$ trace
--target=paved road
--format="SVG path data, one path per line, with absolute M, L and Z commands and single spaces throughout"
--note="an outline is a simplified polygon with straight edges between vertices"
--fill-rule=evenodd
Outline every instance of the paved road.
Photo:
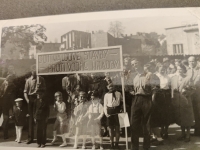
M 191 137 L 191 141 L 188 143 L 177 141 L 176 139 L 180 134 L 180 128 L 176 125 L 172 125 L 169 129 L 169 139 L 165 141 L 164 145 L 157 147 L 152 145 L 150 150 L 200 150 L 200 137 Z M 21 147 L 37 147 L 37 144 L 35 143 L 29 145 L 25 144 L 25 141 L 27 136 L 27 132 L 25 131 L 24 130 L 22 138 L 23 142 L 20 144 L 14 142 L 15 138 L 15 132 L 14 128 L 11 128 L 9 131 L 10 138 L 7 140 L 3 140 L 2 137 L 2 132 L 0 132 L 0 146 Z M 48 126 L 48 133 L 47 131 L 48 142 L 46 146 L 46 149 L 50 149 L 54 148 L 63 149 L 72 149 L 74 140 L 73 138 L 67 138 L 68 143 L 69 143 L 67 147 L 61 148 L 58 148 L 58 147 L 61 142 L 62 142 L 60 137 L 56 145 L 51 146 L 50 142 L 52 139 L 52 133 L 53 125 L 51 122 Z M 105 137 L 103 143 L 104 141 L 104 149 L 109 149 L 109 138 Z M 125 149 L 125 138 L 121 138 L 120 141 L 120 149 Z M 89 138 L 88 137 L 87 143 L 86 145 L 87 149 L 91 149 L 91 142 Z M 140 138 L 140 146 L 142 150 L 142 138 Z M 79 144 L 79 149 L 81 149 L 81 140 Z M 129 144 L 129 149 L 130 147 L 130 143 Z M 130 140 L 130 136 L 128 139 Z

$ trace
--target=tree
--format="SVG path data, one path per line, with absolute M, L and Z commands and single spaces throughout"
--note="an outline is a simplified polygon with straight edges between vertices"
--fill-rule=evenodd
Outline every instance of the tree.
M 9 42 L 15 46 L 20 48 L 27 52 L 28 52 L 31 45 L 36 45 L 37 50 L 38 49 L 41 49 L 44 42 L 45 41 L 47 41 L 47 37 L 44 32 L 46 31 L 46 29 L 43 25 L 37 24 L 36 25 L 32 25 L 14 26 L 6 27 L 2 28 L 1 45 L 2 48 L 4 48 L 6 43 Z
M 119 21 L 114 21 L 116 22 L 111 22 L 110 25 L 108 32 L 114 36 L 116 38 L 118 38 L 123 34 L 125 27 L 123 27 L 122 23 Z

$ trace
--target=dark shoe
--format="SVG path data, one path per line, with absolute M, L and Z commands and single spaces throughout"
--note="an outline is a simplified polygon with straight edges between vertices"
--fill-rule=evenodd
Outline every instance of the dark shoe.
M 108 135 L 108 131 L 106 131 L 105 133 L 104 131 L 103 137 L 107 137 Z
M 42 143 L 41 148 L 44 148 L 46 146 L 43 144 Z
M 168 133 L 163 134 L 163 138 L 162 136 L 163 139 L 168 139 Z
M 111 143 L 111 149 L 114 149 L 114 143 Z
M 186 138 L 185 138 L 184 142 L 190 142 L 190 137 Z
M 38 144 L 37 146 L 38 148 L 41 147 L 41 144 Z
M 26 144 L 30 144 L 34 142 L 32 140 L 28 140 L 26 143 Z
M 8 136 L 5 136 L 4 139 L 5 140 L 9 139 Z
M 164 142 L 163 141 L 159 141 L 157 140 L 151 143 L 151 144 L 155 146 L 164 145 Z
M 151 138 L 150 141 L 151 143 L 157 140 L 157 138 Z
M 179 141 L 181 141 L 185 140 L 186 135 L 182 135 L 176 139 Z
M 119 147 L 118 143 L 115 143 L 115 147 L 113 148 L 118 149 L 119 149 Z

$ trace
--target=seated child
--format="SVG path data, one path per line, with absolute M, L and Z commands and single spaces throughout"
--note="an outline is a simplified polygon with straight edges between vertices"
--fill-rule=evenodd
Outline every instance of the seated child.
M 15 105 L 13 107 L 13 115 L 9 117 L 11 118 L 14 118 L 16 131 L 16 139 L 15 141 L 19 143 L 21 143 L 22 130 L 25 124 L 26 117 L 30 116 L 28 114 L 27 106 L 26 108 L 23 104 L 23 99 L 21 98 L 17 98 L 15 101 Z
M 101 132 L 101 120 L 104 114 L 104 109 L 102 105 L 101 103 L 100 105 L 100 100 L 97 92 L 92 92 L 91 97 L 92 105 L 91 103 L 88 110 L 88 114 L 89 120 L 87 125 L 88 129 L 91 129 L 91 133 L 92 141 L 93 146 L 92 149 L 95 149 L 95 137 L 96 135 L 99 136 L 100 145 L 100 149 L 103 149 L 102 142 L 103 142 Z
M 56 142 L 57 138 L 57 130 L 60 125 L 60 133 L 62 134 L 62 138 L 63 142 L 60 146 L 60 147 L 64 147 L 67 146 L 66 140 L 65 137 L 65 133 L 67 126 L 67 122 L 68 124 L 67 120 L 66 105 L 63 101 L 62 93 L 60 92 L 56 92 L 55 95 L 55 99 L 56 101 L 54 105 L 54 108 L 57 113 L 57 117 L 55 122 L 54 125 L 53 135 L 53 139 L 51 143 L 54 144 Z
M 49 106 L 47 102 L 43 99 L 43 94 L 42 92 L 38 92 L 37 94 L 37 98 L 34 105 L 34 120 L 36 124 L 37 141 L 38 147 L 43 147 L 41 148 L 45 147 L 46 141 L 46 133 L 47 125 L 49 114 Z

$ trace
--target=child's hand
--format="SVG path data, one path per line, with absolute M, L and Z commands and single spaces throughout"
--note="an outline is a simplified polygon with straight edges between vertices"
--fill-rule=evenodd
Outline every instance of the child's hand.
M 9 119 L 12 119 L 13 117 L 14 116 L 9 116 Z
M 105 114 L 107 118 L 111 116 L 110 115 L 106 114 Z
M 101 119 L 99 117 L 94 119 L 95 121 L 99 121 Z
M 31 115 L 27 114 L 26 117 L 29 117 Z

